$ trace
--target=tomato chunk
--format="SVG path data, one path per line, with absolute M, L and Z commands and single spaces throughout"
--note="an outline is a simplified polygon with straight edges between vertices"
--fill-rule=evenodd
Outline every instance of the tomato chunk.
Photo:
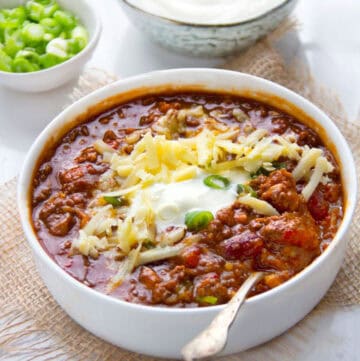
M 186 267 L 192 268 L 196 268 L 198 265 L 200 258 L 201 251 L 200 250 L 198 247 L 189 247 L 185 249 L 182 255 L 183 261 Z

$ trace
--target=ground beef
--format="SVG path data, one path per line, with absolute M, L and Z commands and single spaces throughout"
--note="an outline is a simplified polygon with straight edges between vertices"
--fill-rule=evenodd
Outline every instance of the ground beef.
M 278 243 L 292 245 L 304 248 L 309 250 L 318 248 L 320 243 L 319 231 L 312 217 L 308 214 L 285 213 L 280 216 L 275 216 L 264 218 L 263 221 L 264 226 L 261 228 L 260 233 L 265 240 Z
M 280 212 L 288 211 L 292 212 L 298 210 L 303 201 L 302 197 L 297 193 L 295 180 L 289 172 L 283 168 L 272 172 L 269 176 L 262 175 L 258 177 L 251 182 L 251 186 L 256 190 L 259 197 L 264 200 L 270 203 Z

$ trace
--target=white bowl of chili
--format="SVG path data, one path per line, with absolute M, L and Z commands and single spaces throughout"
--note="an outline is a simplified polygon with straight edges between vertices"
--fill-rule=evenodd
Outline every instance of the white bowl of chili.
M 91 56 L 98 42 L 101 32 L 101 23 L 98 15 L 88 1 L 84 0 L 75 1 L 67 0 L 58 0 L 60 16 L 67 16 L 72 17 L 78 26 L 74 29 L 77 33 L 71 36 L 80 37 L 84 41 L 88 37 L 86 44 L 81 50 L 73 46 L 74 54 L 68 55 L 69 45 L 65 29 L 63 32 L 65 35 L 54 33 L 56 34 L 46 33 L 47 29 L 52 29 L 59 25 L 53 18 L 45 18 L 51 22 L 42 24 L 43 19 L 27 25 L 34 25 L 38 28 L 34 29 L 18 29 L 19 33 L 18 38 L 10 34 L 9 37 L 13 37 L 10 47 L 16 57 L 22 52 L 23 56 L 19 57 L 24 61 L 35 61 L 35 56 L 38 64 L 42 63 L 36 51 L 36 47 L 41 47 L 45 40 L 42 40 L 32 45 L 24 40 L 24 33 L 28 36 L 35 36 L 40 27 L 40 31 L 45 31 L 43 38 L 49 35 L 49 39 L 56 36 L 54 44 L 48 43 L 44 54 L 39 56 L 52 55 L 43 61 L 49 63 L 46 68 L 32 71 L 28 70 L 21 72 L 14 72 L 13 66 L 9 66 L 9 70 L 5 71 L 0 70 L 0 84 L 9 88 L 25 92 L 40 92 L 53 89 L 62 85 L 79 75 L 82 69 Z M 29 2 L 25 0 L 0 0 L 0 9 L 13 9 L 16 7 L 24 6 Z M 6 41 L 1 40 L 1 52 L 0 57 L 3 66 L 4 59 L 11 61 L 11 57 L 6 53 L 7 45 Z M 17 41 L 23 45 L 14 45 Z M 55 61 L 54 59 L 68 59 L 64 60 Z M 70 12 L 65 14 L 63 10 Z M 61 19 L 64 23 L 67 19 Z M 64 36 L 65 40 L 59 39 Z M 50 2 L 48 6 L 53 6 Z M 40 2 L 38 6 L 43 6 Z M 27 63 L 28 67 L 32 64 Z M 20 46 L 19 51 L 16 50 Z M 84 34 L 84 27 L 86 30 Z
M 81 269 L 64 266 L 62 257 L 72 245 L 61 240 L 64 225 L 76 226 L 68 222 L 69 216 L 62 217 L 61 212 L 51 214 L 51 206 L 44 209 L 42 205 L 49 197 L 43 186 L 54 179 L 62 185 L 62 192 L 76 192 L 65 206 L 70 207 L 80 199 L 79 195 L 86 187 L 86 183 L 78 183 L 84 168 L 77 167 L 76 175 L 67 183 L 68 172 L 57 171 L 57 167 L 69 151 L 69 143 L 76 138 L 86 140 L 95 128 L 74 127 L 97 115 L 104 114 L 96 120 L 97 132 L 100 125 L 117 126 L 133 119 L 135 112 L 139 113 L 137 120 L 146 123 L 142 110 L 152 108 L 154 99 L 161 94 L 166 95 L 152 119 L 161 117 L 161 108 L 166 114 L 169 110 L 166 100 L 183 92 L 196 94 L 191 99 L 206 108 L 204 99 L 212 100 L 225 93 L 224 103 L 229 107 L 233 96 L 248 100 L 244 103 L 260 102 L 259 108 L 248 111 L 259 120 L 262 112 L 272 111 L 262 115 L 276 117 L 276 121 L 272 123 L 280 133 L 283 122 L 280 118 L 291 117 L 287 127 L 298 126 L 296 140 L 292 148 L 297 149 L 301 142 L 319 144 L 300 150 L 302 157 L 312 148 L 314 153 L 326 155 L 318 159 L 309 181 L 299 185 L 297 201 L 304 205 L 301 197 L 307 197 L 308 186 L 319 173 L 325 163 L 338 164 L 338 175 L 334 178 L 333 168 L 326 176 L 341 183 L 338 195 L 338 223 L 333 230 L 334 238 L 325 242 L 317 257 L 312 257 L 308 265 L 285 282 L 264 292 L 248 298 L 231 328 L 224 355 L 239 352 L 265 342 L 282 333 L 295 324 L 311 311 L 324 295 L 333 281 L 343 260 L 347 234 L 355 208 L 357 189 L 355 167 L 349 147 L 341 133 L 325 113 L 304 98 L 285 88 L 272 82 L 249 75 L 230 71 L 209 69 L 176 69 L 150 73 L 122 80 L 100 89 L 78 101 L 65 110 L 48 125 L 33 144 L 27 156 L 18 183 L 18 203 L 23 229 L 30 245 L 40 274 L 51 293 L 64 310 L 77 322 L 89 331 L 113 344 L 135 352 L 160 357 L 181 358 L 180 349 L 211 322 L 223 305 L 209 306 L 222 298 L 220 288 L 212 287 L 212 292 L 217 292 L 215 298 L 196 300 L 178 307 L 166 307 L 166 302 L 160 303 L 161 307 L 137 303 L 155 299 L 141 298 L 142 293 L 149 294 L 149 289 L 144 284 L 133 293 L 130 289 L 122 288 L 120 293 L 105 294 L 109 290 L 105 283 L 92 284 L 92 288 L 76 279 L 81 279 Z M 301 238 L 293 239 L 293 223 L 286 223 L 290 233 L 276 227 L 268 230 L 272 235 L 260 233 L 260 237 L 269 237 L 265 242 L 272 242 L 272 236 L 282 234 L 293 242 L 313 242 L 307 235 L 322 226 L 307 218 L 307 229 Z M 99 271 L 97 259 L 103 259 L 101 247 L 95 249 L 99 253 L 90 257 L 90 273 Z M 291 171 L 296 178 L 296 166 L 291 168 L 289 163 L 284 170 L 270 170 L 270 175 L 260 175 L 267 182 L 273 174 L 286 174 Z M 109 132 L 102 147 L 112 153 L 119 145 Z M 315 206 L 309 210 L 312 217 L 324 220 L 323 215 L 315 212 L 322 208 L 320 199 L 316 198 Z M 288 216 L 281 211 L 276 197 L 268 201 L 282 214 L 271 219 L 271 223 Z M 125 108 L 116 108 L 116 121 L 109 116 L 108 110 L 125 103 Z M 254 183 L 249 183 L 258 191 L 259 202 L 267 198 Z M 83 166 L 84 159 L 79 156 L 79 148 L 75 148 L 78 166 Z M 57 148 L 57 160 L 50 162 L 53 147 Z M 194 121 L 196 111 L 189 119 L 191 128 L 199 126 Z M 138 248 L 142 262 L 150 254 Z M 129 104 L 134 99 L 145 95 L 153 97 Z M 97 158 L 98 154 L 87 151 L 80 155 Z M 276 146 L 285 140 L 274 133 Z M 129 284 L 137 285 L 136 269 Z M 237 111 L 231 115 L 241 121 L 243 114 Z M 274 278 L 269 277 L 263 287 L 268 288 Z M 313 130 L 303 132 L 300 124 L 305 125 Z M 240 198 L 248 200 L 251 194 L 243 195 L 241 189 Z M 238 267 L 231 255 L 226 262 L 235 262 L 232 267 Z M 46 224 L 53 230 L 53 236 L 45 229 Z M 256 217 L 255 229 L 262 220 Z M 52 243 L 51 239 L 60 239 L 61 243 Z M 156 271 L 156 262 L 148 266 Z M 60 251 L 54 254 L 49 245 Z M 131 149 L 124 147 L 124 152 L 132 153 Z M 246 267 L 246 254 L 241 267 Z M 249 141 L 243 133 L 241 141 Z M 226 251 L 218 256 L 227 258 Z M 93 165 L 92 175 L 96 174 L 96 169 Z M 343 208 L 343 216 L 341 222 L 339 217 Z M 206 94 L 212 94 L 213 98 L 206 98 Z M 129 123 L 124 123 L 125 128 L 129 129 Z M 265 212 L 260 206 L 258 212 Z M 237 222 L 244 222 L 240 216 Z M 55 256 L 59 261 L 58 265 L 54 260 Z M 248 129 L 250 136 L 254 130 Z M 138 187 L 135 194 L 141 193 Z M 225 269 L 221 276 L 226 277 Z M 213 118 L 220 115 L 212 113 Z M 73 241 L 78 237 L 73 234 Z M 186 197 L 184 189 L 182 195 Z

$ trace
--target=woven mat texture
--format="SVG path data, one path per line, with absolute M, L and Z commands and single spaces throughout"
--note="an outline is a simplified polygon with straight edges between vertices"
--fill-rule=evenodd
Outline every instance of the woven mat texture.
M 150 361 L 155 359 L 131 353 L 115 347 L 90 334 L 70 319 L 57 304 L 47 290 L 37 273 L 30 249 L 24 238 L 20 223 L 16 206 L 16 178 L 0 187 L 0 360 L 93 360 Z M 338 126 L 351 146 L 356 162 L 357 174 L 360 175 L 360 126 L 347 121 L 340 104 L 335 96 L 316 84 L 303 66 L 286 67 L 282 58 L 273 46 L 273 40 L 286 30 L 286 26 L 281 30 L 255 45 L 245 53 L 228 61 L 223 67 L 256 75 L 284 85 L 305 96 L 327 112 Z M 297 353 L 311 338 L 316 320 L 320 315 L 333 307 L 342 307 L 360 303 L 360 244 L 358 240 L 360 217 L 358 206 L 352 225 L 346 259 L 333 285 L 319 306 L 301 322 L 287 333 L 264 345 L 241 354 L 224 358 L 233 361 L 245 361 L 274 360 L 291 361 Z M 81 78 L 78 86 L 70 97 L 72 101 L 116 79 L 100 70 L 93 69 L 87 71 Z

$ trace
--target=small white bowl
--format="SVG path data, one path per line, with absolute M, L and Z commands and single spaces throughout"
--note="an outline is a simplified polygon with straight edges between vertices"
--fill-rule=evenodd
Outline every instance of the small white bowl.
M 98 15 L 87 0 L 58 0 L 60 7 L 70 11 L 78 17 L 89 33 L 89 42 L 83 50 L 70 59 L 60 64 L 47 69 L 34 72 L 24 73 L 15 73 L 0 71 L 0 84 L 19 91 L 28 92 L 39 92 L 53 89 L 62 85 L 78 75 L 79 75 L 86 62 L 89 60 L 98 42 L 101 31 L 101 23 Z M 0 8 L 13 8 L 24 4 L 27 0 L 0 0 Z
M 119 102 L 129 100 L 136 96 L 146 95 L 169 91 L 185 91 L 190 89 L 229 93 L 254 98 L 279 108 L 296 116 L 299 120 L 312 125 L 333 148 L 339 160 L 344 188 L 344 201 L 346 206 L 342 223 L 335 237 L 325 251 L 301 272 L 288 281 L 276 288 L 246 300 L 230 330 L 228 341 L 223 355 L 235 353 L 265 342 L 282 333 L 302 319 L 322 298 L 332 283 L 342 263 L 346 246 L 346 238 L 357 201 L 356 196 L 357 190 L 355 166 L 350 149 L 343 136 L 327 115 L 309 101 L 281 86 L 266 80 L 249 75 L 231 71 L 210 69 L 176 69 L 154 72 L 121 80 L 94 92 L 73 104 L 56 117 L 43 131 L 33 144 L 26 158 L 18 183 L 18 207 L 24 232 L 32 250 L 40 274 L 52 295 L 67 313 L 77 322 L 89 331 L 115 345 L 133 351 L 158 357 L 181 358 L 180 349 L 210 323 L 215 316 L 224 306 L 182 309 L 178 308 L 155 307 L 129 303 L 106 295 L 96 291 L 75 280 L 55 263 L 41 246 L 32 227 L 30 193 L 33 174 L 39 157 L 50 140 L 52 144 L 61 138 L 68 126 L 75 126 L 74 120 L 85 114 L 89 117 L 93 108 L 111 107 Z

